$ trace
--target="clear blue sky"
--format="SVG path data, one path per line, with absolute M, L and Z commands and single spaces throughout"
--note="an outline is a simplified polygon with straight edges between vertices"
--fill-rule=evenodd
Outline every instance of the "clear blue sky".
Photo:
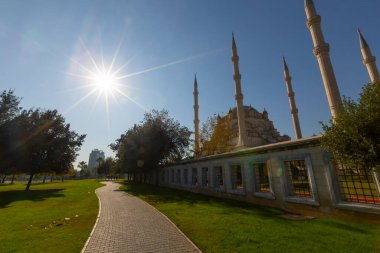
M 78 158 L 87 162 L 90 151 L 95 148 L 103 149 L 107 155 L 113 155 L 107 146 L 134 124 L 143 119 L 144 110 L 164 108 L 183 125 L 193 129 L 193 80 L 195 71 L 198 75 L 200 114 L 201 122 L 214 113 L 223 113 L 235 105 L 231 58 L 231 31 L 235 33 L 240 59 L 240 67 L 245 105 L 251 105 L 260 111 L 265 108 L 279 133 L 294 136 L 292 123 L 283 75 L 282 54 L 286 57 L 292 77 L 303 136 L 321 133 L 320 121 L 329 121 L 330 113 L 318 66 L 312 51 L 313 47 L 309 30 L 307 29 L 303 1 L 299 0 L 278 1 L 240 0 L 170 0 L 98 1 L 29 1 L 3 0 L 0 6 L 0 89 L 15 89 L 17 95 L 23 97 L 22 104 L 25 108 L 36 107 L 60 110 L 76 132 L 88 134 Z M 369 77 L 362 62 L 356 30 L 360 27 L 374 54 L 380 58 L 380 46 L 379 19 L 380 1 L 374 0 L 359 1 L 355 0 L 315 0 L 317 11 L 322 17 L 322 28 L 330 47 L 331 57 L 341 94 L 356 98 L 363 84 L 369 83 Z M 74 104 L 89 93 L 94 88 L 85 86 L 89 81 L 71 74 L 81 71 L 80 65 L 94 69 L 85 49 L 86 48 L 100 65 L 102 56 L 106 65 L 111 62 L 119 44 L 121 46 L 114 67 L 117 68 L 128 62 L 119 74 L 125 75 L 142 71 L 144 73 L 134 75 L 122 80 L 124 92 L 141 106 L 118 94 L 110 98 L 108 115 L 104 96 L 97 97 L 96 92 L 73 108 Z M 151 71 L 144 71 L 160 65 L 164 65 Z

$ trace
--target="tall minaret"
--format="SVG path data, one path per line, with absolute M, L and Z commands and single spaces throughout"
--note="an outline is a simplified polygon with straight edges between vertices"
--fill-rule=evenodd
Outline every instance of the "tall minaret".
M 194 93 L 193 91 L 194 99 L 194 124 L 195 140 L 194 154 L 196 158 L 197 157 L 200 155 L 200 148 L 199 143 L 200 145 L 199 128 L 199 116 L 198 111 L 199 107 L 198 102 L 198 93 L 199 95 L 198 89 L 197 78 L 195 73 L 194 86 Z
M 359 29 L 358 30 L 361 51 L 363 58 L 363 63 L 366 67 L 370 76 L 371 82 L 371 83 L 376 84 L 374 83 L 380 84 L 380 77 L 379 72 L 376 65 L 376 57 L 372 55 L 372 53 L 366 41 L 361 33 Z
M 243 96 L 241 88 L 241 76 L 239 70 L 239 57 L 237 53 L 237 49 L 235 41 L 234 34 L 232 34 L 232 53 L 233 71 L 234 73 L 233 77 L 235 82 L 235 96 L 237 107 L 237 115 L 238 123 L 239 135 L 238 146 L 243 146 L 247 145 L 246 132 L 244 114 L 243 100 Z
M 342 104 L 339 90 L 333 69 L 329 54 L 329 44 L 325 42 L 323 34 L 321 28 L 321 17 L 317 15 L 316 10 L 314 4 L 312 0 L 305 0 L 305 8 L 307 19 L 307 25 L 310 30 L 314 46 L 313 52 L 317 59 L 324 84 L 327 97 L 330 108 L 331 113 L 333 118 L 335 118 L 339 112 Z
M 294 96 L 295 96 L 295 94 L 293 90 L 291 81 L 291 77 L 289 73 L 288 67 L 286 63 L 285 59 L 283 56 L 284 70 L 284 74 L 287 90 L 290 106 L 291 113 L 292 115 L 294 128 L 296 136 L 296 139 L 298 139 L 302 138 L 302 135 L 299 121 L 298 114 L 298 109 L 297 109 Z

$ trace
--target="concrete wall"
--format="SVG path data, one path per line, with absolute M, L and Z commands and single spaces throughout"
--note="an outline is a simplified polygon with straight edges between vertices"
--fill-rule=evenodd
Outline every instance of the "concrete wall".
M 335 170 L 330 161 L 329 155 L 320 148 L 320 136 L 313 137 L 267 145 L 258 147 L 243 149 L 239 151 L 206 157 L 200 159 L 190 160 L 160 168 L 160 185 L 224 198 L 228 198 L 265 206 L 280 208 L 289 212 L 317 216 L 338 216 L 353 219 L 366 220 L 380 224 L 380 203 L 374 204 L 342 201 Z M 294 191 L 285 167 L 286 161 L 301 161 L 305 166 L 308 178 L 304 177 L 310 188 L 310 196 L 298 196 L 298 191 Z M 252 166 L 258 163 L 265 163 L 268 169 L 270 192 L 257 192 L 257 176 Z M 242 189 L 234 189 L 234 183 L 231 166 L 240 165 L 243 185 Z M 219 186 L 216 181 L 215 167 L 222 167 L 224 185 Z M 192 170 L 197 171 L 197 185 L 192 184 Z M 208 183 L 206 184 L 202 172 L 202 168 L 207 168 Z

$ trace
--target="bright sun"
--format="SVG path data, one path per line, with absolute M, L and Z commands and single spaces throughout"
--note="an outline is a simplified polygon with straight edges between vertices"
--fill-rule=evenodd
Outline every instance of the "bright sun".
M 111 74 L 104 72 L 100 72 L 102 73 L 98 73 L 94 74 L 92 78 L 90 78 L 94 81 L 93 85 L 94 83 L 95 88 L 102 92 L 103 93 L 108 93 L 113 91 L 116 87 L 116 78 Z
M 121 71 L 129 64 L 131 60 L 116 68 L 115 67 L 116 59 L 118 56 L 121 45 L 121 42 L 115 52 L 111 62 L 109 65 L 104 62 L 103 55 L 100 55 L 101 61 L 96 61 L 95 58 L 84 44 L 82 40 L 80 40 L 82 46 L 88 58 L 90 64 L 88 65 L 81 64 L 81 61 L 82 53 L 78 59 L 75 57 L 69 58 L 75 66 L 76 71 L 72 73 L 68 72 L 68 74 L 82 79 L 86 81 L 86 83 L 76 89 L 88 88 L 90 89 L 88 93 L 79 99 L 71 106 L 66 111 L 70 111 L 91 96 L 95 95 L 94 104 L 95 106 L 102 96 L 104 99 L 108 117 L 109 98 L 118 103 L 117 95 L 125 98 L 132 102 L 146 112 L 147 109 L 130 95 L 129 89 L 136 89 L 136 87 L 126 84 L 125 79 L 134 76 L 157 70 L 199 58 L 215 52 L 223 51 L 226 49 L 220 50 L 220 49 L 192 56 L 139 71 L 126 74 L 121 74 Z

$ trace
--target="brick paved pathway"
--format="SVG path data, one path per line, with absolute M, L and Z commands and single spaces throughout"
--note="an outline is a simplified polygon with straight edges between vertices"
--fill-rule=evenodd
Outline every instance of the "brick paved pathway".
M 109 182 L 104 182 L 107 186 L 96 189 L 96 193 L 100 199 L 101 206 L 100 215 L 94 229 L 92 234 L 82 252 L 85 253 L 95 253 L 102 252 L 106 253 L 127 252 L 152 252 L 156 253 L 163 252 L 200 252 L 184 234 L 172 223 L 163 215 L 150 205 L 138 198 L 118 190 L 120 184 Z

